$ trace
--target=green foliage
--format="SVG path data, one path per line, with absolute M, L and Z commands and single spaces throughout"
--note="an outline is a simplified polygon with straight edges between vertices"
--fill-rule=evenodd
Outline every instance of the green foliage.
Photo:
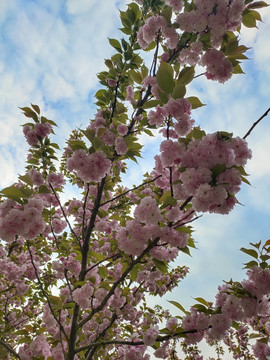
M 204 104 L 199 100 L 200 99 L 194 96 L 191 96 L 187 98 L 191 105 L 192 105 L 192 109 L 196 109 L 200 107 L 205 106 L 205 104 Z
M 176 307 L 186 314 L 186 315 L 190 313 L 189 312 L 185 310 L 183 306 L 179 303 L 176 301 L 170 300 L 172 301 L 168 301 L 168 302 Z
M 161 0 L 143 0 L 143 11 L 145 15 L 150 9 L 154 12 L 152 13 L 159 13 L 159 11 L 163 8 L 164 4 L 165 3 Z
M 182 84 L 185 85 L 189 84 L 193 79 L 195 74 L 194 66 L 188 67 L 190 66 L 185 66 L 181 71 L 179 75 L 178 80 L 177 82 Z
M 167 94 L 169 94 L 173 91 L 174 87 L 174 80 L 173 76 L 174 72 L 172 66 L 166 62 L 162 61 L 161 60 L 160 66 L 159 68 L 156 76 L 159 87 Z
M 260 14 L 257 11 L 253 10 L 246 9 L 245 11 L 244 9 L 242 21 L 243 25 L 247 27 L 248 28 L 252 28 L 257 27 L 257 21 L 262 21 Z

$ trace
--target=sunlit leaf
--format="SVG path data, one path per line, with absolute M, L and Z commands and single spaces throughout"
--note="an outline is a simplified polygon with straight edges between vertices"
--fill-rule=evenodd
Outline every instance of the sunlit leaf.
M 258 258 L 258 254 L 255 250 L 251 249 L 247 249 L 242 247 L 241 249 L 240 247 L 240 251 L 241 251 L 257 259 Z
M 110 39 L 108 39 L 111 46 L 115 48 L 118 52 L 122 53 L 122 49 L 119 41 L 116 39 L 108 38 Z
M 181 82 L 179 83 L 186 85 L 192 81 L 194 77 L 195 73 L 194 68 L 194 66 L 189 67 L 187 66 L 180 72 L 177 83 Z
M 204 104 L 200 101 L 198 97 L 192 96 L 187 98 L 191 105 L 192 105 L 192 109 L 195 109 L 206 105 Z
M 156 76 L 159 87 L 167 94 L 169 94 L 173 91 L 174 87 L 173 70 L 171 66 L 171 65 L 166 62 L 162 61 L 159 68 Z
M 175 306 L 179 309 L 186 314 L 189 314 L 189 312 L 185 310 L 183 306 L 179 303 L 176 301 L 170 300 L 172 301 L 168 301 L 169 303 Z
M 263 1 L 256 1 L 258 2 L 253 2 L 246 7 L 249 9 L 257 9 L 265 7 L 267 7 L 270 5 Z
M 165 262 L 158 260 L 154 258 L 153 257 L 153 261 L 155 265 L 163 274 L 167 274 L 168 270 L 168 264 L 165 263 Z

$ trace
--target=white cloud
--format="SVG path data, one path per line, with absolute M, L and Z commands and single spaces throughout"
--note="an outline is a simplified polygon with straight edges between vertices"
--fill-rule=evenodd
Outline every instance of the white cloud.
M 57 75 L 49 74 L 45 74 L 44 78 L 42 82 L 46 95 L 46 99 L 52 101 L 56 102 L 64 98 L 71 98 L 73 97 L 75 93 L 75 89 L 62 77 L 58 74 Z
M 75 15 L 82 14 L 89 11 L 93 5 L 97 5 L 92 3 L 94 2 L 90 2 L 87 0 L 68 0 L 66 6 L 67 6 L 67 10 L 70 14 Z

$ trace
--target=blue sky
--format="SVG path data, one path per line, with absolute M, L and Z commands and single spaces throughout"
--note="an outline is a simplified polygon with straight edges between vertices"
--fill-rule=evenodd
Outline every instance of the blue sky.
M 20 127 L 25 121 L 18 107 L 27 106 L 31 103 L 39 104 L 45 116 L 55 121 L 58 125 L 56 136 L 62 147 L 72 128 L 86 125 L 95 112 L 93 95 L 98 85 L 96 74 L 104 68 L 103 60 L 113 54 L 106 37 L 118 38 L 121 34 L 119 30 L 118 8 L 125 9 L 126 0 L 1 0 L 0 5 L 0 161 L 1 170 L 0 188 L 6 187 L 15 181 L 18 173 L 23 173 L 25 162 L 27 146 Z M 194 224 L 198 251 L 193 251 L 192 258 L 183 255 L 179 259 L 179 263 L 191 265 L 191 273 L 181 286 L 161 302 L 165 306 L 169 305 L 166 300 L 176 300 L 189 307 L 193 302 L 192 297 L 201 296 L 212 301 L 218 285 L 231 278 L 241 280 L 244 275 L 242 263 L 250 260 L 238 250 L 243 246 L 248 246 L 249 242 L 266 241 L 270 235 L 270 118 L 268 115 L 247 139 L 254 155 L 247 168 L 252 186 L 244 186 L 238 197 L 243 206 L 238 206 L 229 216 L 213 215 L 205 215 Z M 270 25 L 270 11 L 268 7 L 262 11 L 264 23 L 259 23 L 259 30 L 243 28 L 241 33 L 242 43 L 254 49 L 248 51 L 249 60 L 242 65 L 246 75 L 237 75 L 224 85 L 210 81 L 200 77 L 193 81 L 189 89 L 189 95 L 197 95 L 208 106 L 194 111 L 193 116 L 197 125 L 201 125 L 208 133 L 220 130 L 230 131 L 239 136 L 243 136 L 249 128 L 270 106 L 270 47 L 269 43 Z M 142 159 L 139 166 L 133 166 L 125 178 L 126 185 L 139 184 L 143 173 L 151 170 L 153 163 L 152 158 L 158 148 L 151 138 L 142 138 L 145 146 Z

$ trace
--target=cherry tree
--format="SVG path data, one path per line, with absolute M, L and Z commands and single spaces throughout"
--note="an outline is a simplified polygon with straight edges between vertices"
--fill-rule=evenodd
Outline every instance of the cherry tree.
M 251 244 L 251 248 L 241 249 L 253 259 L 246 263 L 247 275 L 242 282 L 229 281 L 220 286 L 214 304 L 200 297 L 188 312 L 179 301 L 171 301 L 179 315 L 173 316 L 158 304 L 153 308 L 149 307 L 148 296 L 163 296 L 176 287 L 189 274 L 186 265 L 175 265 L 179 252 L 189 255 L 194 245 L 192 225 L 202 213 L 228 214 L 237 204 L 237 195 L 243 182 L 248 183 L 245 166 L 251 155 L 246 139 L 258 123 L 269 114 L 270 108 L 253 125 L 243 138 L 223 131 L 208 134 L 192 120 L 193 110 L 203 105 L 198 97 L 185 95 L 187 87 L 198 75 L 222 83 L 242 72 L 241 61 L 246 59 L 247 47 L 240 42 L 241 27 L 253 28 L 261 18 L 257 10 L 268 5 L 264 1 L 240 0 L 138 0 L 129 4 L 126 11 L 120 11 L 123 39 L 108 39 L 115 52 L 111 58 L 105 60 L 107 70 L 97 74 L 102 87 L 96 94 L 97 113 L 86 128 L 72 131 L 60 158 L 60 150 L 53 138 L 55 123 L 43 116 L 37 104 L 21 108 L 27 120 L 22 129 L 29 147 L 25 175 L 20 175 L 17 183 L 1 190 L 0 215 L 0 359 L 38 360 L 121 359 L 125 360 L 158 358 L 165 359 L 179 359 L 177 353 L 181 348 L 186 359 L 203 360 L 197 345 L 203 339 L 216 348 L 219 357 L 222 352 L 221 342 L 227 346 L 234 359 L 270 359 L 269 333 L 270 329 L 269 309 L 270 281 L 270 241 Z M 126 189 L 120 176 L 128 170 L 126 160 L 137 161 L 141 153 L 140 135 L 154 136 L 159 131 L 163 137 L 152 173 L 146 173 L 142 184 Z M 67 190 L 64 184 L 69 184 L 76 189 L 78 196 L 63 202 L 63 195 Z M 151 67 L 147 67 L 144 61 L 145 51 L 152 56 Z

